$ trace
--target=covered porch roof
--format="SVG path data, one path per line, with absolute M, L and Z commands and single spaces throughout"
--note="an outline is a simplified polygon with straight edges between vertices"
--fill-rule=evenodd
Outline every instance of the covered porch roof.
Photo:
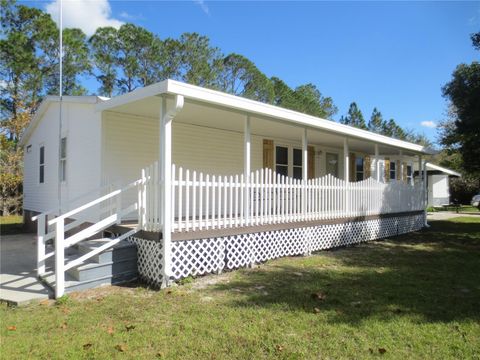
M 245 116 L 250 116 L 252 134 L 268 137 L 273 137 L 296 141 L 301 141 L 304 129 L 308 129 L 308 142 L 312 144 L 319 144 L 329 147 L 337 147 L 342 146 L 344 138 L 348 138 L 350 151 L 373 153 L 375 143 L 379 146 L 380 153 L 387 155 L 397 155 L 401 150 L 404 155 L 409 156 L 435 153 L 433 150 L 420 145 L 392 138 L 349 126 L 290 110 L 240 97 L 172 80 L 166 80 L 111 99 L 100 101 L 96 106 L 96 111 L 106 111 L 150 118 L 158 121 L 160 114 L 160 97 L 166 97 L 168 103 L 173 103 L 175 95 L 184 96 L 184 109 L 176 115 L 174 121 L 243 133 Z

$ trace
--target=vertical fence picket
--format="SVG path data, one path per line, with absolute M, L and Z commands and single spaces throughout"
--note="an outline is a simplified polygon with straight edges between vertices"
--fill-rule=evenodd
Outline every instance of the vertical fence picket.
M 202 230 L 203 228 L 203 174 L 204 173 L 200 172 L 199 177 L 199 205 L 198 209 L 199 229 Z
M 185 180 L 185 230 L 188 231 L 190 230 L 190 173 L 189 169 L 186 169 Z
M 197 180 L 197 175 L 196 171 L 193 171 L 192 188 L 192 218 L 191 216 L 192 222 L 192 227 L 195 232 L 198 223 L 196 215 L 197 209 L 197 185 L 198 187 Z

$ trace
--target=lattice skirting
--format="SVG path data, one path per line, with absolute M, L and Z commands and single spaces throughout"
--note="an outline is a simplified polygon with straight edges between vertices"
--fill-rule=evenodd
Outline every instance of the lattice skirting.
M 210 273 L 218 273 L 225 269 L 234 269 L 276 258 L 287 256 L 302 255 L 316 251 L 359 243 L 366 241 L 398 235 L 421 229 L 425 221 L 424 214 L 411 215 L 334 224 L 326 224 L 308 227 L 287 229 L 210 238 L 179 241 L 172 242 L 172 258 L 173 280 Z M 134 238 L 130 238 L 138 247 L 138 270 L 141 277 L 149 284 L 155 286 L 160 286 L 162 282 L 162 244 L 157 241 Z

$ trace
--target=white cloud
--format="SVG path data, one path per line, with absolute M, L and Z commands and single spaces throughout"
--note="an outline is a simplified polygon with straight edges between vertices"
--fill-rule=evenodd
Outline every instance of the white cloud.
M 205 14 L 210 15 L 209 7 L 206 4 L 204 0 L 193 0 L 194 2 L 195 3 L 200 6 L 200 7 Z
M 79 28 L 84 31 L 87 36 L 93 35 L 98 27 L 111 26 L 117 28 L 121 26 L 123 22 L 111 17 L 111 8 L 108 0 L 63 0 L 63 28 Z M 54 0 L 54 1 L 46 5 L 46 10 L 52 17 L 55 22 L 59 23 L 59 0 Z
M 423 121 L 419 124 L 421 124 L 421 126 L 431 128 L 436 128 L 437 126 L 437 124 L 433 121 Z

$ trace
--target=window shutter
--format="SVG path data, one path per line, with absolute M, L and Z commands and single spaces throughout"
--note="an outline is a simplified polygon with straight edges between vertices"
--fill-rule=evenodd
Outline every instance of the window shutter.
M 390 179 L 390 160 L 387 158 L 384 159 L 385 167 L 384 165 L 385 182 L 388 182 Z
M 308 149 L 308 179 L 313 179 L 315 176 L 315 148 L 312 146 L 308 146 L 307 151 Z
M 370 178 L 371 174 L 371 161 L 369 156 L 367 155 L 365 155 L 364 160 L 364 179 L 366 179 Z
M 356 181 L 356 158 L 354 153 L 350 153 L 349 158 L 349 181 L 353 182 Z
M 401 179 L 405 182 L 407 182 L 407 163 L 405 162 L 403 162 L 403 175 L 402 173 L 403 179 Z
M 401 172 L 401 162 L 402 161 L 398 160 L 396 162 L 396 179 L 398 180 L 402 180 L 402 176 L 403 174 Z
M 274 147 L 273 140 L 264 139 L 263 142 L 263 168 L 274 169 Z

